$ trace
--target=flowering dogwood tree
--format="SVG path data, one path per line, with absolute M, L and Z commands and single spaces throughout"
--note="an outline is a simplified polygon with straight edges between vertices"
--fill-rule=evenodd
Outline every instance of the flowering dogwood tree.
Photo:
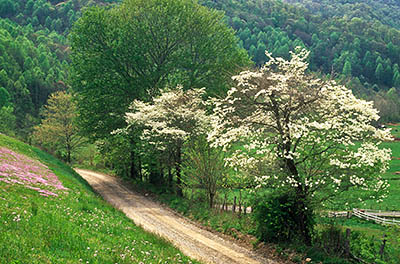
M 144 126 L 142 139 L 153 145 L 159 150 L 164 151 L 165 155 L 170 155 L 176 169 L 178 190 L 177 191 L 178 195 L 182 195 L 181 182 L 181 175 L 182 149 L 183 144 L 192 137 L 201 134 L 206 134 L 207 128 L 209 129 L 210 125 L 209 117 L 206 114 L 204 102 L 202 99 L 205 93 L 205 88 L 183 91 L 182 86 L 175 89 L 163 92 L 160 96 L 153 99 L 153 102 L 149 103 L 136 100 L 132 103 L 131 108 L 132 112 L 126 114 L 126 120 L 129 125 L 139 124 Z
M 388 185 L 380 176 L 387 170 L 391 151 L 378 146 L 381 141 L 391 139 L 390 131 L 376 128 L 370 123 L 379 119 L 378 111 L 373 108 L 372 103 L 357 99 L 350 90 L 332 80 L 323 80 L 306 72 L 308 65 L 306 60 L 310 52 L 298 49 L 295 53 L 291 53 L 291 60 L 287 61 L 281 58 L 274 58 L 266 51 L 269 61 L 258 71 L 245 71 L 233 77 L 236 84 L 224 99 L 215 100 L 215 110 L 212 122 L 214 129 L 209 138 L 215 146 L 220 146 L 234 153 L 226 161 L 227 165 L 241 169 L 246 173 L 253 176 L 258 187 L 264 186 L 291 192 L 297 197 L 298 204 L 302 209 L 299 224 L 305 240 L 310 242 L 310 231 L 305 224 L 308 218 L 306 211 L 312 209 L 307 207 L 329 201 L 340 193 L 350 190 L 366 190 L 383 191 Z M 375 196 L 376 200 L 382 198 Z

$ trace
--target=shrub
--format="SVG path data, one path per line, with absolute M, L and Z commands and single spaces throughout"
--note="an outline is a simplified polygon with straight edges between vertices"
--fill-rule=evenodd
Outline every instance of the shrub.
M 266 195 L 257 201 L 254 207 L 254 218 L 257 225 L 256 230 L 256 235 L 261 241 L 270 242 L 290 242 L 296 240 L 296 238 L 301 237 L 301 229 L 300 224 L 308 226 L 310 231 L 314 223 L 312 215 L 312 210 L 308 210 L 304 213 L 310 215 L 305 219 L 310 219 L 308 223 L 300 223 L 299 215 L 299 210 L 303 209 L 298 206 L 298 202 L 293 194 L 289 193 L 284 193 L 276 192 Z

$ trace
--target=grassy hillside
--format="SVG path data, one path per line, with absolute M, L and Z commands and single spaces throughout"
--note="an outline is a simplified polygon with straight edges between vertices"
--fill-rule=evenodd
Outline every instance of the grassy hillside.
M 167 242 L 142 230 L 120 212 L 113 208 L 96 195 L 87 183 L 69 167 L 51 156 L 37 149 L 0 134 L 0 263 L 183 263 L 195 263 L 181 253 Z

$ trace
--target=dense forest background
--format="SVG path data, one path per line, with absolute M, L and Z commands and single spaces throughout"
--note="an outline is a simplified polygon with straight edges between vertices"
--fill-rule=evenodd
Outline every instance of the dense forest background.
M 383 122 L 400 122 L 400 69 L 400 2 L 392 0 L 351 0 L 290 0 L 284 1 L 258 0 L 199 0 L 202 4 L 225 12 L 226 21 L 236 32 L 239 45 L 248 51 L 257 67 L 266 61 L 265 50 L 271 51 L 273 55 L 288 58 L 290 50 L 297 46 L 303 46 L 311 51 L 310 64 L 312 71 L 335 78 L 349 87 L 360 97 L 374 101 L 376 107 L 380 110 Z M 51 93 L 68 89 L 69 50 L 68 35 L 72 25 L 81 15 L 85 8 L 94 5 L 104 5 L 115 4 L 120 1 L 71 0 L 67 1 L 24 0 L 18 1 L 0 0 L 0 132 L 17 135 L 23 139 L 28 140 L 34 126 L 40 122 L 40 111 Z

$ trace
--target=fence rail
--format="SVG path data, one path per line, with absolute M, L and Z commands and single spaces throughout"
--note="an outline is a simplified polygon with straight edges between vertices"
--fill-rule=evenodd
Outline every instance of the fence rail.
M 380 224 L 393 225 L 400 225 L 400 221 L 399 220 L 383 218 L 384 217 L 382 217 L 376 215 L 380 213 L 378 212 L 368 212 L 371 210 L 367 210 L 354 208 L 353 211 L 353 215 L 363 219 L 376 222 Z

